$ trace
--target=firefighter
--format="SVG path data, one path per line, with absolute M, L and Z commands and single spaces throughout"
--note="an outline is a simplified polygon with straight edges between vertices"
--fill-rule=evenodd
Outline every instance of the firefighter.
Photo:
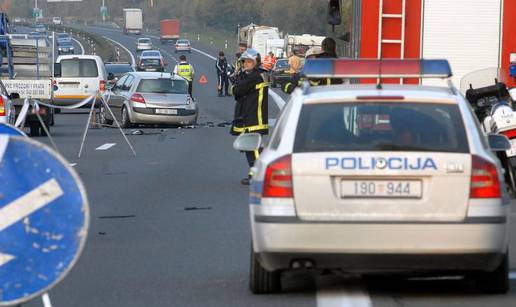
M 237 78 L 234 89 L 234 94 L 236 102 L 233 123 L 231 130 L 231 135 L 239 135 L 245 133 L 259 133 L 264 135 L 268 134 L 268 86 L 261 74 L 258 67 L 259 54 L 256 50 L 249 48 L 244 52 L 240 58 L 242 62 L 242 72 Z M 245 152 L 249 167 L 251 168 L 259 155 L 259 150 L 252 152 Z M 240 182 L 244 185 L 249 185 L 252 174 L 250 172 L 249 175 Z
M 291 78 L 283 87 L 283 91 L 288 94 L 290 94 L 294 91 L 296 87 L 300 86 L 305 80 L 305 79 L 301 77 L 301 73 L 297 72 L 299 73 L 294 74 Z M 312 47 L 306 52 L 305 57 L 306 59 L 315 58 L 317 58 L 322 51 L 320 47 Z M 310 80 L 310 84 L 313 86 L 316 86 L 320 84 L 320 80 Z
M 227 60 L 223 51 L 219 51 L 219 56 L 216 62 L 216 66 L 218 78 L 218 96 L 221 97 L 225 96 L 229 96 L 229 83 L 228 76 L 227 72 L 228 66 Z
M 273 68 L 276 62 L 276 59 L 273 52 L 270 52 L 264 57 L 263 62 L 263 68 L 269 71 Z
M 187 59 L 185 55 L 181 55 L 179 58 L 180 62 L 175 66 L 173 73 L 182 77 L 186 80 L 187 80 L 189 87 L 189 93 L 192 98 L 193 83 L 195 72 L 193 66 L 187 62 Z

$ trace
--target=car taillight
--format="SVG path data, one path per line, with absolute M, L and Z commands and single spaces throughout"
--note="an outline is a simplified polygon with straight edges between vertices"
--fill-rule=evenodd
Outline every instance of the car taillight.
M 5 107 L 5 103 L 3 98 L 4 97 L 0 95 L 0 116 L 5 116 L 6 114 Z
M 470 187 L 470 198 L 501 198 L 501 189 L 496 165 L 490 162 L 489 162 L 478 156 L 473 155 L 472 158 L 471 186 Z
M 130 101 L 137 103 L 141 103 L 145 104 L 145 100 L 143 96 L 142 95 L 138 93 L 135 93 L 131 96 Z
M 512 130 L 502 131 L 501 133 L 506 136 L 508 137 L 506 138 L 512 139 L 516 138 L 516 129 L 514 129 Z
M 293 198 L 292 170 L 291 163 L 291 156 L 287 155 L 276 160 L 269 165 L 266 170 L 264 183 L 263 190 L 263 197 L 276 198 Z
M 99 89 L 102 93 L 103 92 L 106 90 L 106 82 L 104 80 L 100 80 L 99 85 Z

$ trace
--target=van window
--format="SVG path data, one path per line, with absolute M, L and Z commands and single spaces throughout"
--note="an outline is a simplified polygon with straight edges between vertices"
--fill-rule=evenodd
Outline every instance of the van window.
M 66 59 L 61 61 L 61 67 L 62 77 L 99 77 L 96 60 L 91 59 Z

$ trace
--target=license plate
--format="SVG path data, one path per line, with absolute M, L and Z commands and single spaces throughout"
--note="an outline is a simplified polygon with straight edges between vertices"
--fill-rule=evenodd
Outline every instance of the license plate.
M 511 157 L 516 156 L 516 139 L 511 139 L 510 142 L 511 145 L 511 149 L 507 150 L 506 153 L 508 157 Z
M 156 109 L 156 114 L 162 114 L 173 115 L 177 115 L 178 113 L 179 112 L 175 109 Z
M 67 88 L 78 88 L 79 86 L 79 84 L 75 84 L 71 83 L 73 84 L 67 83 L 63 83 L 65 84 L 59 84 L 60 87 Z
M 376 180 L 341 180 L 341 197 L 344 198 L 422 198 L 422 182 L 415 180 L 406 181 Z

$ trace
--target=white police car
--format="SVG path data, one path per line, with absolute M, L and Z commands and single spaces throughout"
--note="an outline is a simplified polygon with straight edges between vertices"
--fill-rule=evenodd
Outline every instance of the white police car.
M 508 218 L 510 199 L 507 194 L 500 164 L 493 151 L 504 151 L 509 144 L 504 136 L 484 136 L 464 97 L 453 86 L 381 85 L 354 84 L 306 88 L 295 92 L 279 117 L 270 140 L 253 169 L 254 174 L 250 194 L 250 210 L 252 237 L 250 287 L 253 293 L 268 293 L 281 291 L 281 272 L 299 269 L 333 269 L 362 274 L 378 273 L 453 274 L 473 278 L 480 290 L 492 293 L 505 293 L 508 289 Z M 322 59 L 306 61 L 304 74 L 308 77 L 377 78 L 380 71 L 382 77 L 450 78 L 451 71 L 447 61 L 424 60 L 388 61 L 362 61 Z M 234 149 L 251 151 L 261 146 L 261 135 L 247 134 L 236 139 Z

